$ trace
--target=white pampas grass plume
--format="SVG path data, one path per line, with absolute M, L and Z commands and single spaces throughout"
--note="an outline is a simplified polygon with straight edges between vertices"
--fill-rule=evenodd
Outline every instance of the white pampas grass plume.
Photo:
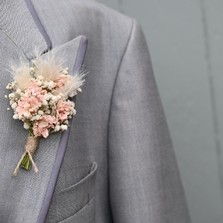
M 54 54 L 50 52 L 49 52 L 43 57 L 42 57 L 37 49 L 35 49 L 35 59 L 33 62 L 33 63 L 36 68 L 36 72 L 37 74 L 42 76 L 44 81 L 47 81 L 54 80 L 60 76 L 63 69 L 63 66 L 64 62 L 62 58 L 63 57 L 59 57 Z
M 24 90 L 28 86 L 30 81 L 32 77 L 30 74 L 30 70 L 29 65 L 25 62 L 21 62 L 20 66 L 16 67 L 12 67 L 12 72 L 11 72 L 15 81 L 16 81 L 17 87 L 22 90 Z
M 65 97 L 74 97 L 78 92 L 82 92 L 80 87 L 84 84 L 85 80 L 83 79 L 87 72 L 83 70 L 76 71 L 75 75 L 71 75 L 69 69 L 64 67 L 64 59 L 65 55 L 62 55 L 57 52 L 49 52 L 45 55 L 41 55 L 40 51 L 36 48 L 34 50 L 34 57 L 35 59 L 31 61 L 31 65 L 27 62 L 21 60 L 20 65 L 12 67 L 11 73 L 13 76 L 17 86 L 21 91 L 25 90 L 29 85 L 32 78 L 36 78 L 37 79 L 41 77 L 40 83 L 45 82 L 49 84 L 51 80 L 52 83 L 56 80 L 62 76 L 60 75 L 67 75 L 67 80 L 64 86 L 55 91 L 55 93 L 61 94 Z
M 86 71 L 82 71 L 74 74 L 74 76 L 68 75 L 68 79 L 66 83 L 63 87 L 59 89 L 59 93 L 61 93 L 66 97 L 72 97 L 76 95 L 77 93 L 77 89 L 78 89 L 84 84 L 85 80 L 86 79 L 83 79 L 87 73 Z

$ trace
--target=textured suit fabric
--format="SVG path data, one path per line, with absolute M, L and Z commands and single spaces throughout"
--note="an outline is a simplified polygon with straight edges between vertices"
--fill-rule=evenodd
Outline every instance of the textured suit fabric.
M 28 57 L 31 57 L 31 53 L 33 49 L 33 46 L 38 46 L 39 50 L 43 51 L 47 49 L 47 45 L 42 35 L 38 31 L 32 18 L 32 16 L 29 12 L 24 1 L 18 0 L 20 1 L 6 0 L 0 0 L 0 28 L 2 32 L 6 35 L 12 40 L 11 44 L 17 46 L 17 48 L 22 49 L 23 53 Z M 3 52 L 1 52 L 1 57 L 3 56 Z
M 179 172 L 166 120 L 153 72 L 148 47 L 141 26 L 136 20 L 121 14 L 103 5 L 91 0 L 67 0 L 63 1 L 55 0 L 33 0 L 32 2 L 42 24 L 52 43 L 52 49 L 66 43 L 80 35 L 85 35 L 88 39 L 88 45 L 84 65 L 89 72 L 82 92 L 76 99 L 76 106 L 77 112 L 73 121 L 66 151 L 47 216 L 46 222 L 103 223 L 191 223 Z M 33 218 L 28 220 L 24 217 L 24 213 L 19 213 L 16 207 L 20 205 L 12 186 L 6 191 L 14 196 L 13 219 L 20 219 L 16 222 L 8 220 L 2 200 L 0 202 L 0 217 L 4 216 L 7 222 L 17 223 L 24 222 L 37 222 L 41 204 L 44 200 L 35 193 L 25 199 L 32 199 L 31 207 L 24 205 L 24 212 L 36 208 Z M 32 187 L 36 182 L 30 175 L 28 186 Z M 46 43 L 41 35 L 42 40 L 38 45 L 46 48 Z M 5 201 L 11 203 L 13 198 L 4 196 Z M 6 186 L 0 186 L 0 192 L 5 193 Z M 40 35 L 36 27 L 33 25 L 36 36 Z M 26 23 L 30 19 L 28 13 L 25 17 Z M 4 154 L 4 147 L 0 148 L 1 155 Z M 28 37 L 27 43 L 31 44 L 32 40 Z M 27 55 L 31 54 L 33 49 L 29 49 Z M 6 106 L 2 101 L 0 109 Z M 18 139 L 20 134 L 13 133 Z M 19 141 L 21 147 L 24 140 Z M 41 164 L 37 153 L 37 161 Z M 23 185 L 18 185 L 20 191 Z M 2 51 L 1 58 L 5 58 Z M 26 46 L 22 46 L 24 52 Z M 7 177 L 1 174 L 1 178 Z M 13 47 L 11 42 L 9 47 Z M 26 31 L 21 32 L 25 35 Z M 6 79 L 3 84 L 9 80 Z M 11 148 L 15 147 L 14 143 Z
M 41 140 L 35 158 L 41 170 L 40 174 L 36 175 L 31 172 L 24 173 L 23 171 L 19 171 L 19 176 L 15 178 L 12 177 L 12 171 L 23 151 L 23 147 L 28 133 L 24 130 L 21 122 L 12 119 L 12 112 L 6 110 L 9 105 L 8 100 L 4 99 L 4 95 L 9 93 L 5 87 L 12 79 L 12 78 L 9 72 L 11 63 L 15 64 L 19 63 L 20 60 L 27 61 L 27 56 L 33 57 L 32 55 L 34 48 L 31 42 L 39 41 L 40 44 L 35 43 L 34 46 L 38 46 L 41 51 L 46 49 L 43 39 L 38 40 L 38 38 L 43 37 L 33 28 L 31 29 L 30 34 L 26 37 L 24 30 L 28 32 L 27 25 L 31 27 L 36 25 L 28 22 L 20 31 L 24 36 L 26 44 L 20 38 L 13 35 L 7 30 L 7 26 L 2 26 L 4 30 L 0 32 L 0 39 L 1 63 L 0 65 L 1 79 L 0 87 L 1 103 L 0 107 L 2 115 L 0 121 L 1 125 L 0 134 L 1 139 L 0 152 L 0 163 L 1 167 L 0 176 L 0 195 L 1 199 L 0 206 L 0 222 L 34 222 L 38 219 L 40 207 L 42 210 L 43 202 L 45 201 L 46 191 L 50 187 L 48 182 L 52 174 L 52 170 L 56 162 L 57 155 L 60 151 L 58 148 L 60 143 L 61 133 L 52 135 L 46 140 Z M 51 53 L 62 55 L 69 55 L 69 57 L 64 58 L 64 62 L 68 68 L 72 71 L 73 67 L 78 65 L 76 60 L 80 43 L 83 38 L 80 36 L 70 41 L 55 48 L 51 51 L 42 55 L 42 57 L 47 57 Z M 32 18 L 25 6 L 21 1 L 16 4 L 11 4 L 9 0 L 7 3 L 2 2 L 2 6 L 3 10 L 8 5 L 12 12 L 19 6 L 19 9 L 22 9 L 22 13 L 28 17 L 32 22 Z M 5 18 L 2 17 L 1 24 L 10 23 L 7 25 L 11 25 L 10 30 L 14 30 L 18 29 L 17 27 L 13 28 L 14 24 L 9 21 L 7 17 Z M 9 15 L 10 17 L 12 16 L 16 19 L 20 19 L 21 10 L 19 14 Z M 20 46 L 20 42 L 27 47 Z M 24 23 L 20 21 L 22 25 Z

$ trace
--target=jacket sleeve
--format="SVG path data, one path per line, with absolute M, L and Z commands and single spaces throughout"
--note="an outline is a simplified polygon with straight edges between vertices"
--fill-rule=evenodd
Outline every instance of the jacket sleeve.
M 153 72 L 148 47 L 141 26 L 134 18 L 132 29 L 117 75 L 113 90 L 109 123 L 109 140 L 108 144 L 109 170 L 109 192 L 111 209 L 114 223 L 189 223 L 190 219 L 179 172 L 162 105 Z

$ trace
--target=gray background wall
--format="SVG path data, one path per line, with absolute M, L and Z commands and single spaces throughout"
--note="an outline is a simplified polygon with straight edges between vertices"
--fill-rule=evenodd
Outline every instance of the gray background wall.
M 223 0 L 137 0 L 98 0 L 101 2 L 130 16 L 136 18 L 143 27 L 149 47 L 156 79 L 165 111 L 170 131 L 178 161 L 184 187 L 193 223 L 223 223 L 223 217 L 223 101 Z

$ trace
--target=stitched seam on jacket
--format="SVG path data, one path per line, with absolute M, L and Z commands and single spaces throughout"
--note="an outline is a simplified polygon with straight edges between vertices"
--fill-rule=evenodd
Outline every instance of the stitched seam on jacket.
M 31 0 L 25 0 L 25 2 L 27 6 L 28 10 L 31 15 L 36 26 L 39 32 L 43 37 L 44 40 L 46 44 L 48 49 L 45 52 L 51 49 L 52 49 L 52 43 L 50 38 L 42 22 L 39 17 L 39 15 L 38 15 L 36 10 Z
M 120 62 L 118 66 L 117 71 L 114 82 L 113 86 L 112 91 L 110 102 L 108 118 L 107 133 L 107 166 L 108 164 L 107 168 L 108 172 L 109 172 L 109 131 L 110 127 L 109 126 L 111 117 L 111 113 L 113 101 L 115 89 L 117 81 L 122 64 L 124 58 L 126 54 L 126 52 L 128 48 L 130 41 L 132 38 L 133 31 L 135 26 L 135 19 L 132 18 L 132 20 L 131 29 L 128 37 L 127 42 L 122 55 L 121 58 Z M 109 205 L 112 217 L 113 219 L 113 215 L 110 200 L 110 180 L 108 176 L 108 189 Z M 109 173 L 107 174 L 109 177 Z

